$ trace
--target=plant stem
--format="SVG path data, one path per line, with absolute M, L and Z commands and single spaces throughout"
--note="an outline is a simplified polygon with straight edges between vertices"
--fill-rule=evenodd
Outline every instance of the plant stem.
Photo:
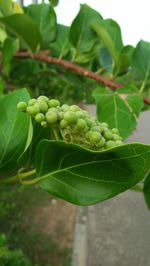
M 25 173 L 20 174 L 18 170 L 18 174 L 14 176 L 6 178 L 2 178 L 4 179 L 0 180 L 0 184 L 5 184 L 12 183 L 18 181 L 19 178 L 22 183 L 22 179 L 23 179 L 32 175 L 36 173 L 36 170 L 34 169 Z
M 123 87 L 123 84 L 111 80 L 104 77 L 103 76 L 96 73 L 88 70 L 76 64 L 69 61 L 54 57 L 50 57 L 49 55 L 50 51 L 46 50 L 36 54 L 32 54 L 27 51 L 20 51 L 15 54 L 14 57 L 25 59 L 23 58 L 30 58 L 48 63 L 56 64 L 57 65 L 61 65 L 67 69 L 69 69 L 69 70 L 77 73 L 78 74 L 94 80 L 112 89 L 113 90 L 119 89 L 119 88 Z M 148 97 L 144 97 L 143 100 L 145 104 L 150 105 L 150 100 Z M 143 90 L 143 88 L 140 89 Z
M 54 135 L 55 139 L 58 140 L 59 140 L 59 136 L 56 128 L 54 126 L 53 129 L 52 128 Z

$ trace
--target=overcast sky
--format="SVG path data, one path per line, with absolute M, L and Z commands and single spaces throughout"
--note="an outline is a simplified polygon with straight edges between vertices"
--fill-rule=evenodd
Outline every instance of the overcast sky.
M 130 44 L 135 45 L 141 39 L 145 40 L 150 42 L 150 0 L 120 0 L 60 0 L 60 5 L 56 8 L 57 18 L 58 22 L 65 25 L 70 25 L 74 17 L 75 17 L 79 10 L 80 3 L 85 3 L 100 12 L 104 18 L 111 18 L 117 21 L 122 29 L 122 33 L 124 44 Z M 32 2 L 29 0 L 24 0 L 28 3 Z

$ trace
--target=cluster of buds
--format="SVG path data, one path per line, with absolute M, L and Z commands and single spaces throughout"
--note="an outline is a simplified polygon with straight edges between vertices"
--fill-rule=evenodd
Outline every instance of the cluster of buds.
M 56 133 L 55 136 L 61 136 L 60 138 L 67 142 L 76 143 L 84 146 L 90 149 L 97 150 L 101 151 L 110 148 L 123 144 L 122 139 L 117 128 L 109 129 L 108 124 L 103 122 L 101 123 L 95 118 L 91 116 L 88 112 L 82 109 L 76 105 L 72 105 L 70 106 L 66 104 L 61 105 L 59 101 L 55 99 L 50 99 L 45 96 L 40 96 L 36 99 L 29 99 L 28 103 L 24 102 L 19 102 L 17 106 L 20 111 L 27 112 L 31 117 L 35 119 L 36 122 L 41 124 L 42 127 L 51 127 L 54 132 Z

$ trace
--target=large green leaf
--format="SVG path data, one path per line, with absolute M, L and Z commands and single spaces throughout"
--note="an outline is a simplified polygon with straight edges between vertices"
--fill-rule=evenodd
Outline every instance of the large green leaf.
M 141 80 L 145 80 L 145 83 L 149 78 L 150 80 L 150 42 L 148 42 L 141 40 L 137 45 L 133 54 L 132 61 L 131 65 L 134 73 L 136 75 L 136 79 Z
M 134 47 L 130 45 L 126 45 L 128 46 L 124 46 L 121 51 L 117 54 L 117 62 L 115 66 L 113 71 L 115 76 L 123 74 L 128 71 L 129 68 L 131 63 L 131 59 L 134 51 Z
M 8 16 L 6 15 L 11 15 L 13 12 L 13 7 L 12 0 L 0 0 L 0 11 L 1 11 L 3 15 Z
M 145 177 L 150 166 L 150 145 L 145 145 L 137 143 L 128 144 L 108 150 L 104 152 L 99 152 L 88 150 L 78 145 L 72 144 L 67 144 L 62 141 L 50 141 L 44 140 L 38 145 L 37 152 L 37 160 L 36 162 L 37 174 L 41 177 L 40 186 L 51 194 L 70 202 L 80 205 L 89 205 L 106 200 L 132 187 Z
M 144 187 L 143 192 L 144 192 L 145 200 L 147 204 L 147 206 L 150 210 L 150 171 L 148 175 L 146 178 L 144 183 Z
M 27 14 L 35 21 L 39 28 L 40 33 L 42 37 L 43 43 L 42 49 L 43 48 L 47 48 L 49 47 L 49 43 L 53 41 L 55 39 L 56 35 L 56 15 L 54 9 L 48 4 L 44 4 L 35 4 L 29 5 L 26 9 Z
M 115 21 L 111 19 L 106 19 L 108 20 L 99 20 L 99 22 L 97 23 L 93 23 L 91 26 L 92 28 L 96 33 L 100 39 L 101 40 L 102 40 L 105 46 L 108 50 L 112 57 L 112 58 L 117 65 L 117 53 L 120 52 L 123 47 L 123 44 L 121 35 L 121 31 L 119 26 Z
M 69 41 L 69 27 L 59 24 L 57 26 L 57 36 L 55 42 L 54 42 L 50 44 L 50 48 L 52 49 L 52 53 L 56 56 L 58 56 L 60 58 L 64 57 L 65 56 L 66 56 L 69 51 L 71 47 L 71 43 Z
M 29 99 L 29 95 L 27 91 L 24 89 L 22 89 L 9 94 L 1 98 L 0 99 L 0 175 L 9 173 L 15 170 L 17 166 L 17 160 L 24 150 L 27 141 L 29 126 L 29 117 L 17 110 L 17 104 L 18 102 L 23 100 L 27 101 Z
M 16 36 L 22 39 L 25 43 L 33 52 L 37 50 L 39 47 L 41 43 L 41 36 L 37 25 L 33 19 L 27 15 L 25 14 L 15 14 L 8 16 L 1 18 L 0 17 L 0 22 L 4 24 L 8 30 L 12 31 Z
M 75 48 L 76 54 L 79 54 L 90 51 L 95 43 L 96 37 L 95 33 L 94 33 L 90 27 L 93 23 L 95 23 L 99 22 L 102 18 L 100 14 L 96 11 L 85 4 L 82 4 L 80 8 L 80 10 L 76 17 L 73 21 L 70 28 L 70 40 L 73 45 Z
M 135 128 L 138 121 L 138 117 L 140 113 L 142 106 L 142 100 L 141 96 L 138 92 L 137 89 L 132 86 L 126 86 L 126 87 L 119 89 L 115 92 L 109 89 L 100 87 L 96 89 L 93 93 L 93 95 L 96 101 L 97 109 L 97 116 L 99 121 L 108 123 L 110 128 L 117 127 L 120 133 L 120 134 L 123 138 L 127 138 L 132 132 Z
M 8 38 L 4 41 L 2 49 L 2 54 L 3 64 L 9 63 L 13 57 L 15 52 L 16 52 L 17 48 L 17 44 L 15 39 L 11 38 Z

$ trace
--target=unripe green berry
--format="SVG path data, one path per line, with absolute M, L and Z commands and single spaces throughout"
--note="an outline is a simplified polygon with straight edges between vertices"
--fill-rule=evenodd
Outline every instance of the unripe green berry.
M 71 111 L 76 112 L 80 110 L 80 108 L 76 105 L 71 105 L 69 109 Z
M 82 129 L 86 128 L 87 126 L 87 124 L 85 120 L 81 118 L 77 120 L 76 124 L 77 128 Z
M 118 146 L 123 144 L 124 143 L 120 140 L 116 140 L 118 141 L 115 141 L 115 144 Z
M 47 128 L 48 126 L 47 122 L 46 121 L 42 121 L 41 124 L 42 127 Z
M 49 124 L 53 124 L 57 122 L 57 118 L 58 118 L 56 113 L 52 111 L 51 112 L 47 112 L 45 116 L 46 118 L 47 123 Z
M 117 128 L 114 128 L 111 130 L 113 134 L 119 134 L 119 132 Z
M 100 141 L 102 137 L 100 134 L 101 133 L 96 132 L 92 132 L 91 130 L 90 137 L 89 135 L 90 140 L 92 143 L 96 143 Z
M 77 117 L 76 113 L 71 111 L 67 111 L 66 113 L 65 111 L 64 118 L 68 123 L 75 123 L 77 119 Z
M 120 140 L 120 136 L 117 134 L 113 134 L 113 140 L 115 141 Z
M 106 141 L 103 136 L 100 141 L 97 145 L 97 147 L 101 148 L 102 146 L 103 148 L 106 142 Z
M 61 120 L 62 120 L 64 116 L 64 112 L 60 111 L 58 114 L 58 118 Z
M 45 120 L 45 117 L 43 113 L 38 113 L 35 117 L 36 122 L 40 123 Z
M 47 103 L 49 102 L 49 98 L 45 96 L 42 95 L 38 97 L 37 100 L 43 101 Z
M 38 105 L 34 104 L 33 106 L 28 106 L 26 110 L 30 115 L 34 116 L 39 113 L 39 109 Z
M 22 101 L 18 103 L 17 106 L 18 110 L 22 111 L 26 111 L 27 105 L 27 103 Z
M 114 141 L 109 140 L 109 141 L 106 142 L 105 146 L 107 149 L 112 148 L 116 146 Z
M 89 127 L 92 127 L 93 123 L 90 118 L 85 118 L 86 122 Z
M 107 140 L 112 140 L 113 138 L 113 134 L 109 131 L 105 131 L 103 134 L 104 138 Z
M 60 102 L 59 101 L 55 99 L 51 99 L 51 101 L 50 99 L 48 103 L 50 107 L 55 107 L 60 106 Z
M 60 121 L 60 128 L 62 129 L 66 129 L 68 125 L 67 121 L 63 119 Z
M 41 113 L 46 113 L 48 109 L 48 106 L 46 102 L 39 100 L 38 100 L 36 104 L 39 106 L 39 109 Z
M 80 118 L 84 118 L 85 114 L 84 116 L 84 113 L 80 110 L 76 112 L 77 117 Z
M 102 127 L 107 128 L 108 128 L 108 124 L 104 122 L 102 122 L 101 125 Z
M 101 133 L 102 132 L 102 128 L 99 126 L 93 126 L 89 129 L 92 131 L 96 132 L 100 132 Z
M 33 98 L 34 99 L 30 99 L 28 102 L 29 107 L 30 106 L 34 105 L 37 101 L 37 100 Z
M 67 104 L 63 104 L 61 107 L 62 111 L 66 112 L 67 111 L 69 110 L 69 106 Z

